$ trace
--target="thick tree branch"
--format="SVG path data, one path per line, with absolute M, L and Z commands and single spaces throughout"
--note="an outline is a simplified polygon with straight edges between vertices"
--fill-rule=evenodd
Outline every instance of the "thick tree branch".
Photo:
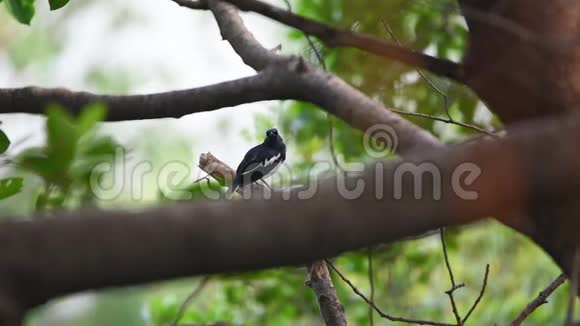
M 389 43 L 373 36 L 348 30 L 340 30 L 292 13 L 291 11 L 282 9 L 257 0 L 223 0 L 234 4 L 242 10 L 255 12 L 287 25 L 298 29 L 302 31 L 306 34 L 316 36 L 329 47 L 353 47 L 378 55 L 392 59 L 459 81 L 462 79 L 462 70 L 460 65 L 451 61 L 437 58 L 399 46 L 395 44 Z
M 545 210 L 555 209 L 563 202 L 576 202 L 580 191 L 580 176 L 577 171 L 580 157 L 576 151 L 560 150 L 572 148 L 580 136 L 580 119 L 574 116 L 568 119 L 527 125 L 522 132 L 513 131 L 511 137 L 493 142 L 485 142 L 444 151 L 434 150 L 408 163 L 432 163 L 441 173 L 441 198 L 435 198 L 428 191 L 419 199 L 415 199 L 414 179 L 406 177 L 397 182 L 397 170 L 404 166 L 399 161 L 370 166 L 361 178 L 353 177 L 345 180 L 348 190 L 363 181 L 365 187 L 356 199 L 347 199 L 336 189 L 345 189 L 331 179 L 319 183 L 314 194 L 308 200 L 303 190 L 290 193 L 290 200 L 281 193 L 274 193 L 271 200 L 202 201 L 137 212 L 86 210 L 56 214 L 51 219 L 0 222 L 0 288 L 16 298 L 23 307 L 30 308 L 62 295 L 85 290 L 128 285 L 184 276 L 242 271 L 285 265 L 304 264 L 323 257 L 331 257 L 347 250 L 352 250 L 401 239 L 443 226 L 464 224 L 489 216 L 519 216 L 542 202 Z M 453 174 L 462 163 L 475 164 L 481 171 L 481 175 L 462 189 L 477 192 L 478 200 L 465 200 L 458 197 Z M 553 149 L 552 155 L 536 155 L 537 147 Z M 376 187 L 380 182 L 383 186 L 382 198 L 377 200 Z M 424 177 L 423 189 L 432 189 L 433 183 Z M 565 237 L 570 242 L 579 242 L 578 238 Z M 400 186 L 401 193 L 395 196 L 396 185 Z M 574 224 L 572 232 L 578 230 L 578 224 Z

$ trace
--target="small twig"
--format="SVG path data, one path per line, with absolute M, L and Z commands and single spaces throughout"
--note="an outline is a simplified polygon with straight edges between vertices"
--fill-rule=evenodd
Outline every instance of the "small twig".
M 453 326 L 455 325 L 442 322 L 414 319 L 393 316 L 384 312 L 373 302 L 368 298 L 347 278 L 334 265 L 330 260 L 326 260 L 327 265 L 330 266 L 333 271 L 352 289 L 354 293 L 360 297 L 378 313 L 381 317 L 389 320 L 395 322 L 402 322 L 412 324 L 424 325 L 445 326 Z
M 464 324 L 466 323 L 468 319 L 476 308 L 483 297 L 487 285 L 489 273 L 489 264 L 486 264 L 486 267 L 482 286 L 479 294 L 471 308 L 469 310 L 465 317 L 463 318 L 462 323 Z
M 415 70 L 426 83 L 442 97 L 444 108 L 446 112 L 447 116 L 450 121 L 454 121 L 450 114 L 448 107 L 448 99 L 447 95 L 430 80 L 427 77 L 419 68 L 415 67 Z M 402 45 L 398 38 L 396 36 L 388 23 L 383 19 L 381 21 L 384 27 L 392 39 L 400 46 Z
M 449 260 L 445 241 L 444 234 L 444 229 L 440 227 L 440 238 L 442 245 L 444 255 L 444 259 L 446 267 L 448 272 L 451 285 L 451 289 L 445 292 L 448 296 L 451 304 L 453 313 L 458 325 L 459 326 L 463 325 L 462 320 L 457 307 L 453 294 L 454 291 L 464 286 L 464 284 L 456 285 L 454 276 Z
M 203 289 L 207 284 L 210 278 L 209 276 L 204 276 L 206 277 L 202 278 L 196 287 L 188 296 L 183 302 L 180 307 L 176 315 L 176 316 L 170 325 L 173 326 L 177 326 L 179 321 L 183 316 L 188 307 L 191 303 L 193 299 L 199 295 Z
M 510 324 L 512 326 L 517 326 L 521 325 L 523 321 L 539 307 L 547 303 L 548 303 L 547 299 L 559 286 L 565 282 L 567 278 L 565 274 L 561 274 L 553 281 L 543 290 L 538 294 L 538 296 L 523 309 Z
M 209 173 L 204 176 L 198 179 L 193 182 L 194 184 L 204 180 L 208 180 L 209 183 L 209 179 L 208 176 L 210 176 L 210 173 Z
M 580 247 L 577 247 L 574 252 L 572 263 L 571 275 L 569 276 L 570 282 L 569 294 L 568 299 L 568 306 L 565 323 L 565 326 L 570 326 L 574 325 L 574 314 L 576 299 L 578 292 L 579 279 L 578 279 L 580 272 Z
M 499 136 L 492 132 L 486 130 L 474 125 L 465 123 L 459 121 L 451 120 L 431 115 L 427 114 L 414 112 L 409 112 L 390 108 L 390 110 L 397 113 L 404 115 L 414 116 L 419 117 L 426 118 L 446 123 L 454 124 L 463 127 L 471 129 L 478 132 L 494 138 L 499 138 Z
M 371 246 L 372 247 L 368 247 L 368 276 L 371 294 L 370 292 L 370 301 L 374 303 L 375 290 L 374 285 L 373 264 L 373 247 Z M 374 321 L 373 310 L 371 306 L 369 306 L 369 325 L 372 326 L 374 325 Z
M 442 227 L 439 231 L 440 237 L 440 242 L 441 240 L 443 250 L 446 267 L 448 271 L 449 277 L 453 288 L 455 288 L 455 279 L 449 262 L 446 244 L 444 237 L 444 230 Z
M 429 79 L 421 69 L 415 67 L 416 71 L 423 80 L 436 92 L 442 97 L 443 104 L 447 117 L 447 119 L 442 118 L 426 114 L 408 112 L 391 109 L 393 111 L 398 113 L 421 117 L 428 118 L 446 123 L 455 124 L 465 128 L 468 128 L 481 133 L 494 137 L 498 136 L 474 125 L 457 121 L 451 117 L 449 110 L 448 103 L 448 96 L 433 82 Z M 392 39 L 401 47 L 401 43 L 392 30 L 389 24 L 383 19 L 381 21 L 385 29 Z
M 334 142 L 334 121 L 332 115 L 331 116 L 329 112 L 327 115 L 329 132 L 329 148 L 331 157 L 334 164 L 336 168 L 340 172 L 344 174 L 345 172 L 344 168 L 341 165 L 338 160 L 338 159 Z

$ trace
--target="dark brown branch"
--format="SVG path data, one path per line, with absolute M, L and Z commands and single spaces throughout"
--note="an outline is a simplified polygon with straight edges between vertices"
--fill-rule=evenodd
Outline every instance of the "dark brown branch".
M 424 325 L 447 326 L 453 326 L 453 324 L 446 323 L 433 321 L 408 318 L 394 316 L 387 313 L 383 311 L 372 301 L 368 298 L 339 270 L 335 267 L 333 263 L 327 260 L 327 263 L 332 269 L 353 291 L 356 294 L 360 297 L 381 316 L 381 317 L 394 322 L 400 322 L 412 324 Z
M 362 176 L 346 178 L 350 190 L 358 180 L 366 185 L 357 199 L 347 199 L 337 191 L 338 187 L 333 179 L 321 181 L 310 199 L 304 199 L 304 193 L 293 191 L 288 196 L 274 192 L 271 200 L 199 201 L 140 211 L 104 211 L 91 209 L 54 214 L 50 219 L 5 220 L 0 223 L 0 278 L 0 294 L 8 293 L 25 308 L 34 307 L 56 297 L 85 290 L 129 285 L 186 276 L 245 271 L 287 265 L 305 264 L 324 257 L 332 257 L 345 251 L 398 240 L 444 226 L 462 225 L 491 216 L 518 217 L 531 208 L 542 208 L 546 213 L 561 201 L 579 198 L 580 183 L 576 167 L 580 165 L 580 154 L 571 150 L 580 136 L 580 119 L 574 115 L 563 119 L 523 125 L 520 130 L 510 130 L 509 136 L 502 140 L 427 152 L 407 163 L 417 164 L 427 162 L 436 166 L 441 174 L 441 199 L 436 199 L 428 194 L 416 200 L 414 193 L 414 179 L 402 178 L 400 197 L 394 195 L 395 174 L 401 162 L 382 163 L 377 166 L 370 166 Z M 462 200 L 453 189 L 452 174 L 459 164 L 468 162 L 479 167 L 481 175 L 465 189 L 478 193 L 478 200 Z M 374 189 L 378 181 L 385 185 L 382 199 L 378 201 Z M 537 150 L 550 147 L 551 155 L 537 155 Z M 432 184 L 425 177 L 423 189 L 432 189 Z M 558 223 L 564 218 L 554 214 L 553 222 Z M 577 226 L 569 225 L 571 231 L 578 230 Z
M 256 12 L 279 22 L 298 29 L 309 35 L 316 36 L 329 47 L 354 47 L 368 52 L 395 60 L 430 71 L 436 74 L 456 80 L 461 81 L 462 77 L 462 73 L 461 66 L 451 61 L 437 58 L 392 44 L 370 35 L 346 30 L 340 30 L 301 16 L 296 15 L 289 11 L 268 4 L 257 0 L 224 0 L 236 5 L 242 10 Z
M 565 282 L 567 278 L 565 274 L 561 274 L 553 281 L 543 290 L 538 294 L 538 296 L 523 309 L 510 324 L 512 326 L 517 326 L 521 325 L 526 318 L 530 315 L 539 307 L 547 303 L 547 298 L 561 285 Z

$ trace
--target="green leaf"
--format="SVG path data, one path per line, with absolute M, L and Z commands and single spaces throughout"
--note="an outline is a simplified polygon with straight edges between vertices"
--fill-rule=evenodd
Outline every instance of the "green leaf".
M 82 112 L 77 121 L 77 130 L 81 136 L 85 134 L 94 128 L 98 122 L 104 120 L 106 113 L 106 108 L 104 104 L 100 103 L 95 103 L 87 105 L 83 108 Z
M 66 171 L 72 162 L 76 152 L 77 143 L 79 136 L 77 129 L 71 116 L 60 106 L 52 105 L 47 110 L 47 154 L 52 166 L 53 171 Z
M 10 197 L 18 193 L 22 190 L 23 184 L 23 178 L 17 177 L 13 177 L 15 178 L 10 178 L 0 179 L 0 200 Z
M 4 153 L 9 148 L 10 142 L 10 141 L 6 134 L 1 130 L 0 131 L 0 154 Z
M 70 0 L 49 0 L 50 9 L 52 10 L 56 10 L 61 8 L 65 6 L 69 1 Z
M 35 12 L 34 4 L 34 0 L 7 0 L 5 3 L 7 9 L 20 23 L 24 24 L 29 25 Z

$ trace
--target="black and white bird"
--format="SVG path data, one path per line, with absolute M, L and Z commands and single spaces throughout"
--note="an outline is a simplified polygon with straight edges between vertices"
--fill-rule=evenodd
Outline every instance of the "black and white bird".
M 266 137 L 263 143 L 251 148 L 246 154 L 236 170 L 236 175 L 231 186 L 226 195 L 229 197 L 239 188 L 267 177 L 274 173 L 285 160 L 286 156 L 286 147 L 281 136 L 279 134 L 277 129 L 273 128 L 266 131 Z

